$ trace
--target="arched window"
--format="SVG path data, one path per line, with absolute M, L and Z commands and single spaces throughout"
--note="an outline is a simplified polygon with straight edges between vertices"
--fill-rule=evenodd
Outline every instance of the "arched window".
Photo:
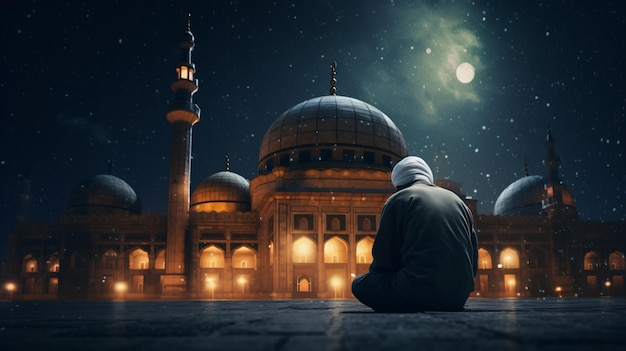
M 359 240 L 356 246 L 356 255 L 357 263 L 362 264 L 368 264 L 372 263 L 373 259 L 372 254 L 372 249 L 374 241 L 371 237 L 366 237 L 360 240 Z
M 544 253 L 539 250 L 535 249 L 528 252 L 527 255 L 528 260 L 527 261 L 527 267 L 533 269 L 542 268 L 546 268 L 546 261 Z
M 129 253 L 129 269 L 143 270 L 148 269 L 149 265 L 149 260 L 148 253 L 141 249 L 137 248 Z
M 366 217 L 362 219 L 362 224 L 361 222 L 362 230 L 365 231 L 372 231 L 372 229 L 371 220 L 368 218 Z
M 492 260 L 491 255 L 486 249 L 480 248 L 478 251 L 478 268 L 481 269 L 492 269 Z
M 333 217 L 331 221 L 331 225 L 330 226 L 332 231 L 337 231 L 341 230 L 341 223 L 338 217 Z
M 507 248 L 502 251 L 500 255 L 499 264 L 499 268 L 510 269 L 519 269 L 520 265 L 519 264 L 519 256 L 518 251 L 510 248 Z
M 48 272 L 59 272 L 60 266 L 60 257 L 59 253 L 54 252 L 50 257 L 47 262 L 48 270 Z
M 347 244 L 342 240 L 336 237 L 334 237 L 326 242 L 324 246 L 324 263 L 347 263 Z
M 599 261 L 597 253 L 596 253 L 592 251 L 587 253 L 586 253 L 584 257 L 584 270 L 594 270 L 598 268 L 599 266 Z
M 117 252 L 112 249 L 107 249 L 109 250 L 105 251 L 102 257 L 101 264 L 101 268 L 106 269 L 115 269 L 117 266 L 117 259 L 118 257 Z
M 241 246 L 233 251 L 232 262 L 233 268 L 256 268 L 256 251 L 246 246 Z
M 164 249 L 158 252 L 155 259 L 155 269 L 165 269 L 165 260 L 166 250 Z
M 300 216 L 298 221 L 298 225 L 297 229 L 305 230 L 309 228 L 309 225 L 308 220 L 306 216 Z
M 23 272 L 28 273 L 34 273 L 38 271 L 38 263 L 36 259 L 31 255 L 29 254 L 24 257 L 23 262 Z
M 623 253 L 619 251 L 615 251 L 609 255 L 609 269 L 612 270 L 624 270 L 625 268 L 625 257 Z
M 314 241 L 308 237 L 302 237 L 293 242 L 293 263 L 314 263 L 316 260 L 316 246 Z
M 297 277 L 297 291 L 300 292 L 311 292 L 312 290 L 312 284 L 310 276 L 306 275 L 301 275 Z
M 202 250 L 200 258 L 200 268 L 224 268 L 224 251 L 220 248 L 214 245 L 210 245 Z

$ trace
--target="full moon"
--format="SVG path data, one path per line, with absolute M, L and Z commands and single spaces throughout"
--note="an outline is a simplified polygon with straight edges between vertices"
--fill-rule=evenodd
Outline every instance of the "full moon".
M 475 70 L 473 66 L 469 63 L 465 62 L 459 65 L 456 69 L 456 76 L 457 78 L 460 82 L 465 84 L 470 82 L 474 79 L 475 75 Z

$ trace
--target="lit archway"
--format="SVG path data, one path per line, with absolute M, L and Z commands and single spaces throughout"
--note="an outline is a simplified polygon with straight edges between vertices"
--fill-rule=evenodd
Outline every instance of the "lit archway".
M 306 275 L 301 275 L 297 277 L 297 291 L 300 292 L 311 292 L 312 290 L 312 281 L 310 276 Z
M 60 268 L 60 256 L 58 252 L 54 252 L 50 257 L 46 263 L 47 263 L 48 272 L 59 272 Z
M 158 252 L 155 259 L 155 269 L 165 269 L 165 260 L 166 250 L 164 249 Z
M 359 264 L 371 264 L 373 260 L 372 251 L 374 241 L 371 237 L 366 237 L 360 240 L 359 240 L 356 246 L 356 262 Z
M 478 268 L 481 269 L 492 269 L 492 259 L 491 255 L 486 249 L 482 248 L 481 247 L 478 251 Z
M 33 273 L 38 272 L 38 263 L 36 259 L 31 255 L 29 254 L 24 257 L 23 262 L 23 272 L 28 273 Z
M 500 268 L 509 269 L 519 269 L 520 265 L 519 264 L 519 255 L 518 251 L 510 248 L 505 248 L 500 254 L 499 262 Z
M 612 270 L 624 270 L 626 265 L 625 262 L 625 257 L 623 253 L 619 251 L 615 251 L 609 255 L 609 269 Z
M 336 237 L 335 237 L 325 242 L 324 248 L 324 263 L 347 263 L 347 244 L 342 240 Z
M 592 251 L 587 253 L 586 253 L 584 257 L 584 270 L 594 270 L 598 268 L 599 265 L 598 254 Z
M 317 260 L 315 259 L 316 253 L 316 245 L 314 241 L 308 237 L 305 236 L 298 239 L 293 243 L 293 263 L 313 263 Z
M 232 260 L 232 264 L 233 268 L 256 268 L 256 251 L 246 246 L 241 246 L 233 251 Z
M 210 245 L 202 250 L 200 258 L 200 268 L 224 268 L 224 251 L 220 248 L 214 245 Z
M 149 257 L 147 252 L 138 248 L 133 250 L 129 254 L 129 269 L 141 270 L 145 270 L 149 268 Z

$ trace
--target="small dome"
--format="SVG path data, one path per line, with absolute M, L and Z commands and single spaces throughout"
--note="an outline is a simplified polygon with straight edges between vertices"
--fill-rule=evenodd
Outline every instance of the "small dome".
M 313 168 L 321 165 L 330 166 L 377 168 L 389 171 L 395 163 L 407 155 L 406 144 L 402 134 L 390 118 L 378 109 L 368 103 L 349 97 L 329 95 L 307 100 L 289 109 L 276 119 L 264 135 L 259 154 L 259 174 L 266 174 L 271 172 L 273 168 L 278 166 L 292 168 Z
M 544 216 L 548 214 L 542 209 L 542 202 L 545 193 L 544 186 L 546 182 L 542 176 L 535 175 L 526 176 L 514 182 L 504 189 L 496 201 L 494 208 L 494 215 L 525 216 Z
M 75 187 L 70 194 L 66 210 L 66 214 L 141 214 L 141 206 L 140 201 L 135 192 L 126 182 L 119 178 L 112 175 L 102 174 L 84 180 Z
M 234 172 L 226 171 L 221 171 L 206 178 L 196 187 L 191 196 L 191 211 L 196 212 L 235 212 L 239 211 L 244 212 L 250 211 L 251 206 L 250 195 L 250 184 L 248 180 Z

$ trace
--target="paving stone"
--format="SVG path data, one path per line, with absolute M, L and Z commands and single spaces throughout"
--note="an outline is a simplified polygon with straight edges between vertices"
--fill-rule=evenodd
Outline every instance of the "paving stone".
M 273 300 L 225 301 L 0 301 L 0 349 L 7 350 L 13 348 L 67 350 L 224 350 L 406 350 L 410 349 L 433 350 L 497 349 L 502 350 L 600 350 L 621 349 L 626 342 L 626 336 L 623 329 L 626 324 L 626 298 L 582 298 L 556 299 L 469 299 L 464 312 L 375 313 L 355 300 Z

